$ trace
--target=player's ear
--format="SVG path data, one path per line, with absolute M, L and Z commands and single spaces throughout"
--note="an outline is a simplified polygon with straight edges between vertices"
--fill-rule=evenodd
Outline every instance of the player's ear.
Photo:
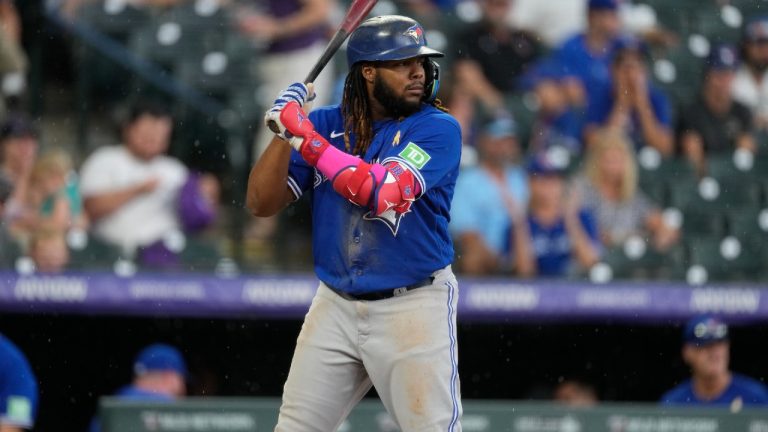
M 371 64 L 367 64 L 362 67 L 362 68 L 361 72 L 363 76 L 363 77 L 367 82 L 372 83 L 374 82 L 376 74 L 376 68 Z

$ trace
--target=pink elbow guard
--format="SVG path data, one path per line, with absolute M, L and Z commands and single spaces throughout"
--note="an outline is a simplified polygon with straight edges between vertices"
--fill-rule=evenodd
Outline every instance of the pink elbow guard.
M 404 213 L 408 211 L 414 200 L 417 192 L 415 178 L 409 170 L 397 162 L 390 162 L 383 166 L 377 164 L 373 165 L 360 161 L 356 167 L 348 167 L 339 172 L 332 180 L 333 188 L 344 197 L 358 205 L 371 208 L 372 213 L 377 216 L 389 210 L 393 210 L 398 213 Z

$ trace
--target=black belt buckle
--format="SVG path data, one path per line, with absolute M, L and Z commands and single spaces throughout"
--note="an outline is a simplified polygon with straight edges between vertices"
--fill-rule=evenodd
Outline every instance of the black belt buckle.
M 434 277 L 429 277 L 416 283 L 403 287 L 399 287 L 394 289 L 358 294 L 352 294 L 344 292 L 330 285 L 326 284 L 327 287 L 346 300 L 370 301 L 383 300 L 402 295 L 409 291 L 430 285 L 434 282 Z

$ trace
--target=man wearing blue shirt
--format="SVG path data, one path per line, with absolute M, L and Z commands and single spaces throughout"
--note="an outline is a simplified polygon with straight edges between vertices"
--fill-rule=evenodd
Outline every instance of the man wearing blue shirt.
M 631 138 L 636 148 L 647 146 L 655 149 L 664 156 L 671 156 L 673 149 L 673 141 L 671 129 L 671 108 L 666 95 L 652 85 L 646 66 L 647 49 L 641 41 L 630 38 L 625 38 L 616 44 L 611 63 L 611 86 L 594 93 L 588 108 L 586 119 L 585 135 L 587 146 L 594 140 L 599 128 L 610 127 L 623 131 Z
M 717 317 L 705 315 L 693 318 L 687 324 L 684 330 L 682 355 L 685 362 L 691 369 L 692 377 L 663 395 L 660 402 L 665 405 L 682 405 L 723 406 L 738 412 L 743 406 L 754 405 L 763 406 L 768 405 L 768 390 L 764 384 L 748 377 L 729 371 L 729 341 L 728 326 Z
M 284 391 L 276 432 L 334 432 L 372 385 L 402 431 L 460 431 L 461 407 L 457 366 L 456 333 L 457 284 L 451 268 L 454 253 L 448 229 L 451 202 L 460 162 L 461 131 L 457 121 L 435 100 L 439 75 L 433 58 L 444 55 L 428 47 L 420 23 L 403 16 L 381 16 L 366 20 L 350 36 L 346 52 L 349 66 L 341 105 L 320 108 L 307 115 L 303 109 L 312 98 L 312 88 L 297 82 L 282 92 L 264 118 L 279 131 L 250 173 L 246 203 L 256 217 L 272 216 L 306 193 L 311 201 L 314 268 L 320 283 L 299 336 Z
M 38 390 L 36 378 L 24 354 L 6 337 L 0 334 L 0 432 L 20 432 L 28 429 L 32 429 L 37 410 L 38 398 Z
M 610 62 L 612 51 L 620 33 L 621 25 L 618 13 L 618 0 L 588 0 L 587 29 L 583 34 L 578 34 L 565 41 L 561 47 L 555 52 L 554 57 L 562 66 L 566 74 L 577 77 L 581 82 L 586 93 L 586 101 L 588 106 L 595 96 L 605 89 L 610 87 Z
M 457 182 L 451 213 L 452 220 L 450 227 L 460 249 L 458 262 L 463 273 L 476 275 L 500 272 L 512 269 L 509 229 L 515 214 L 524 215 L 529 195 L 526 174 L 514 161 L 519 157 L 520 149 L 515 134 L 515 122 L 510 118 L 498 118 L 485 125 L 477 144 L 479 156 L 479 165 L 463 171 Z
M 186 363 L 180 351 L 170 345 L 157 343 L 148 346 L 141 350 L 135 360 L 133 366 L 134 377 L 132 383 L 121 388 L 115 393 L 114 397 L 127 400 L 158 402 L 171 402 L 186 395 L 186 381 L 188 374 Z M 101 430 L 99 419 L 95 417 L 90 426 L 90 432 L 97 432 Z
M 591 212 L 582 208 L 579 195 L 566 190 L 566 160 L 551 150 L 533 155 L 528 163 L 529 183 L 531 192 L 526 221 L 513 221 L 512 227 L 515 267 L 518 274 L 524 277 L 564 277 L 582 273 L 596 263 L 600 256 L 601 248 L 596 221 Z

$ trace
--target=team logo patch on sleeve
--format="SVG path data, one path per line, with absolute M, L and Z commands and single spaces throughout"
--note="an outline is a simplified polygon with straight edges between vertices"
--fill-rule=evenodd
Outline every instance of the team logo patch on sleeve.
M 409 162 L 417 169 L 422 169 L 427 163 L 431 158 L 426 152 L 413 142 L 409 142 L 407 145 L 399 154 L 400 157 Z

